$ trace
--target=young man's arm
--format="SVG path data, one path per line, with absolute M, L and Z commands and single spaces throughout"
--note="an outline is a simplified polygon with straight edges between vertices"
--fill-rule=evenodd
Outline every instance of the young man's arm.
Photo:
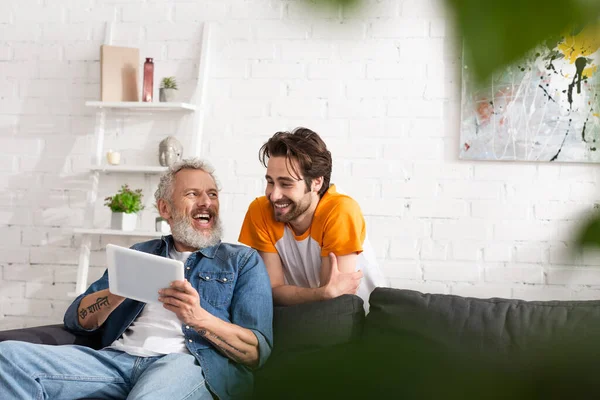
M 273 293 L 273 298 L 275 305 L 281 305 L 286 306 L 330 299 L 346 294 L 356 294 L 358 286 L 362 277 L 362 271 L 354 272 L 356 261 L 356 254 L 338 257 L 332 254 L 327 257 L 322 257 L 321 272 L 321 286 L 318 288 L 307 288 L 285 284 L 282 263 L 278 253 L 259 252 L 265 263 L 271 281 L 271 285 Z M 323 269 L 324 265 L 326 270 L 327 274 L 323 275 Z M 340 266 L 347 272 L 342 272 Z M 326 279 L 322 279 L 325 275 Z
M 351 273 L 356 271 L 356 265 L 358 256 L 357 252 L 345 255 L 339 256 L 336 257 L 337 261 L 338 269 L 341 273 Z M 330 257 L 321 257 L 320 282 L 321 280 L 322 285 L 329 281 L 330 276 L 331 272 L 331 264 Z

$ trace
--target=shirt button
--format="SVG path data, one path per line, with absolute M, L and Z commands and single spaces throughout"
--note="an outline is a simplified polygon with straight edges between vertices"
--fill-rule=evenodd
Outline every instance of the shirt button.
M 227 278 L 223 278 L 223 282 L 226 282 L 227 280 Z
M 188 270 L 190 270 L 190 267 L 185 268 Z
M 206 276 L 206 280 L 209 280 L 211 278 L 208 276 Z
M 187 325 L 186 324 L 185 329 L 189 329 L 191 328 Z
M 190 343 L 193 342 L 190 338 L 189 341 Z

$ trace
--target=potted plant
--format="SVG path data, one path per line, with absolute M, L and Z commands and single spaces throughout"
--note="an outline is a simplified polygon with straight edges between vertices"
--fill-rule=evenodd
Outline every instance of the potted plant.
M 132 231 L 136 229 L 138 212 L 145 208 L 142 203 L 142 189 L 131 190 L 127 184 L 124 184 L 118 192 L 114 196 L 106 197 L 104 205 L 108 206 L 112 210 L 111 223 L 111 228 L 114 229 L 128 231 Z
M 176 95 L 176 91 L 178 90 L 177 83 L 174 77 L 166 77 L 162 79 L 161 84 L 159 91 L 159 102 L 170 102 L 174 100 Z

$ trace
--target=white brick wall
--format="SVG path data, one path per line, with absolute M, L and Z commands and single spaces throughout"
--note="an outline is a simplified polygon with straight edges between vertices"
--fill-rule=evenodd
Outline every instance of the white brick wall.
M 304 125 L 319 132 L 329 144 L 335 161 L 333 180 L 359 201 L 366 217 L 370 237 L 381 265 L 394 287 L 468 296 L 534 299 L 587 299 L 600 297 L 600 254 L 573 252 L 571 240 L 583 213 L 594 208 L 600 175 L 594 165 L 470 162 L 457 160 L 460 101 L 460 42 L 451 30 L 439 0 L 364 0 L 364 7 L 352 12 L 332 9 L 311 10 L 305 0 L 154 0 L 52 1 L 52 8 L 46 2 L 5 0 L 0 8 L 0 185 L 0 329 L 60 322 L 75 280 L 80 239 L 71 229 L 83 223 L 86 191 L 91 185 L 85 173 L 93 145 L 94 114 L 82 104 L 99 98 L 99 46 L 104 38 L 104 21 L 115 21 L 114 44 L 138 46 L 142 55 L 156 59 L 157 80 L 166 75 L 176 75 L 185 94 L 192 93 L 204 20 L 216 22 L 202 154 L 215 165 L 223 187 L 222 208 L 227 240 L 235 242 L 248 203 L 264 190 L 263 169 L 257 159 L 258 148 L 273 132 Z M 106 147 L 120 148 L 126 161 L 156 165 L 157 142 L 180 125 L 167 118 L 154 120 L 123 114 L 107 123 Z M 154 214 L 150 205 L 156 178 L 103 176 L 98 199 L 113 193 L 125 179 L 132 186 L 144 188 L 146 205 L 141 226 L 151 230 Z M 104 270 L 104 246 L 110 242 L 129 245 L 136 239 L 93 238 L 90 279 L 97 279 Z M 100 199 L 95 211 L 97 223 L 106 227 L 111 215 Z M 189 146 L 189 133 L 181 139 Z

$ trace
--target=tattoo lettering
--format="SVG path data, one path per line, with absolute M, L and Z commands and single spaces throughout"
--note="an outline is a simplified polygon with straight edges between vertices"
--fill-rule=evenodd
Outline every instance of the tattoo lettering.
M 107 296 L 103 297 L 101 297 L 97 298 L 96 302 L 91 304 L 87 308 L 83 307 L 79 310 L 79 314 L 82 320 L 88 315 L 88 311 L 91 315 L 92 314 L 97 311 L 99 311 L 101 307 L 108 306 L 110 305 L 109 301 Z
M 198 333 L 212 343 L 219 350 L 226 356 L 238 362 L 242 362 L 240 355 L 247 355 L 247 352 L 239 349 L 229 343 L 219 336 L 215 334 L 202 329 Z
M 106 306 L 110 305 L 108 301 L 108 297 L 106 295 L 105 297 L 101 297 L 97 298 L 96 302 L 91 304 L 92 305 L 88 306 L 88 310 L 91 314 L 99 310 L 102 306 Z

